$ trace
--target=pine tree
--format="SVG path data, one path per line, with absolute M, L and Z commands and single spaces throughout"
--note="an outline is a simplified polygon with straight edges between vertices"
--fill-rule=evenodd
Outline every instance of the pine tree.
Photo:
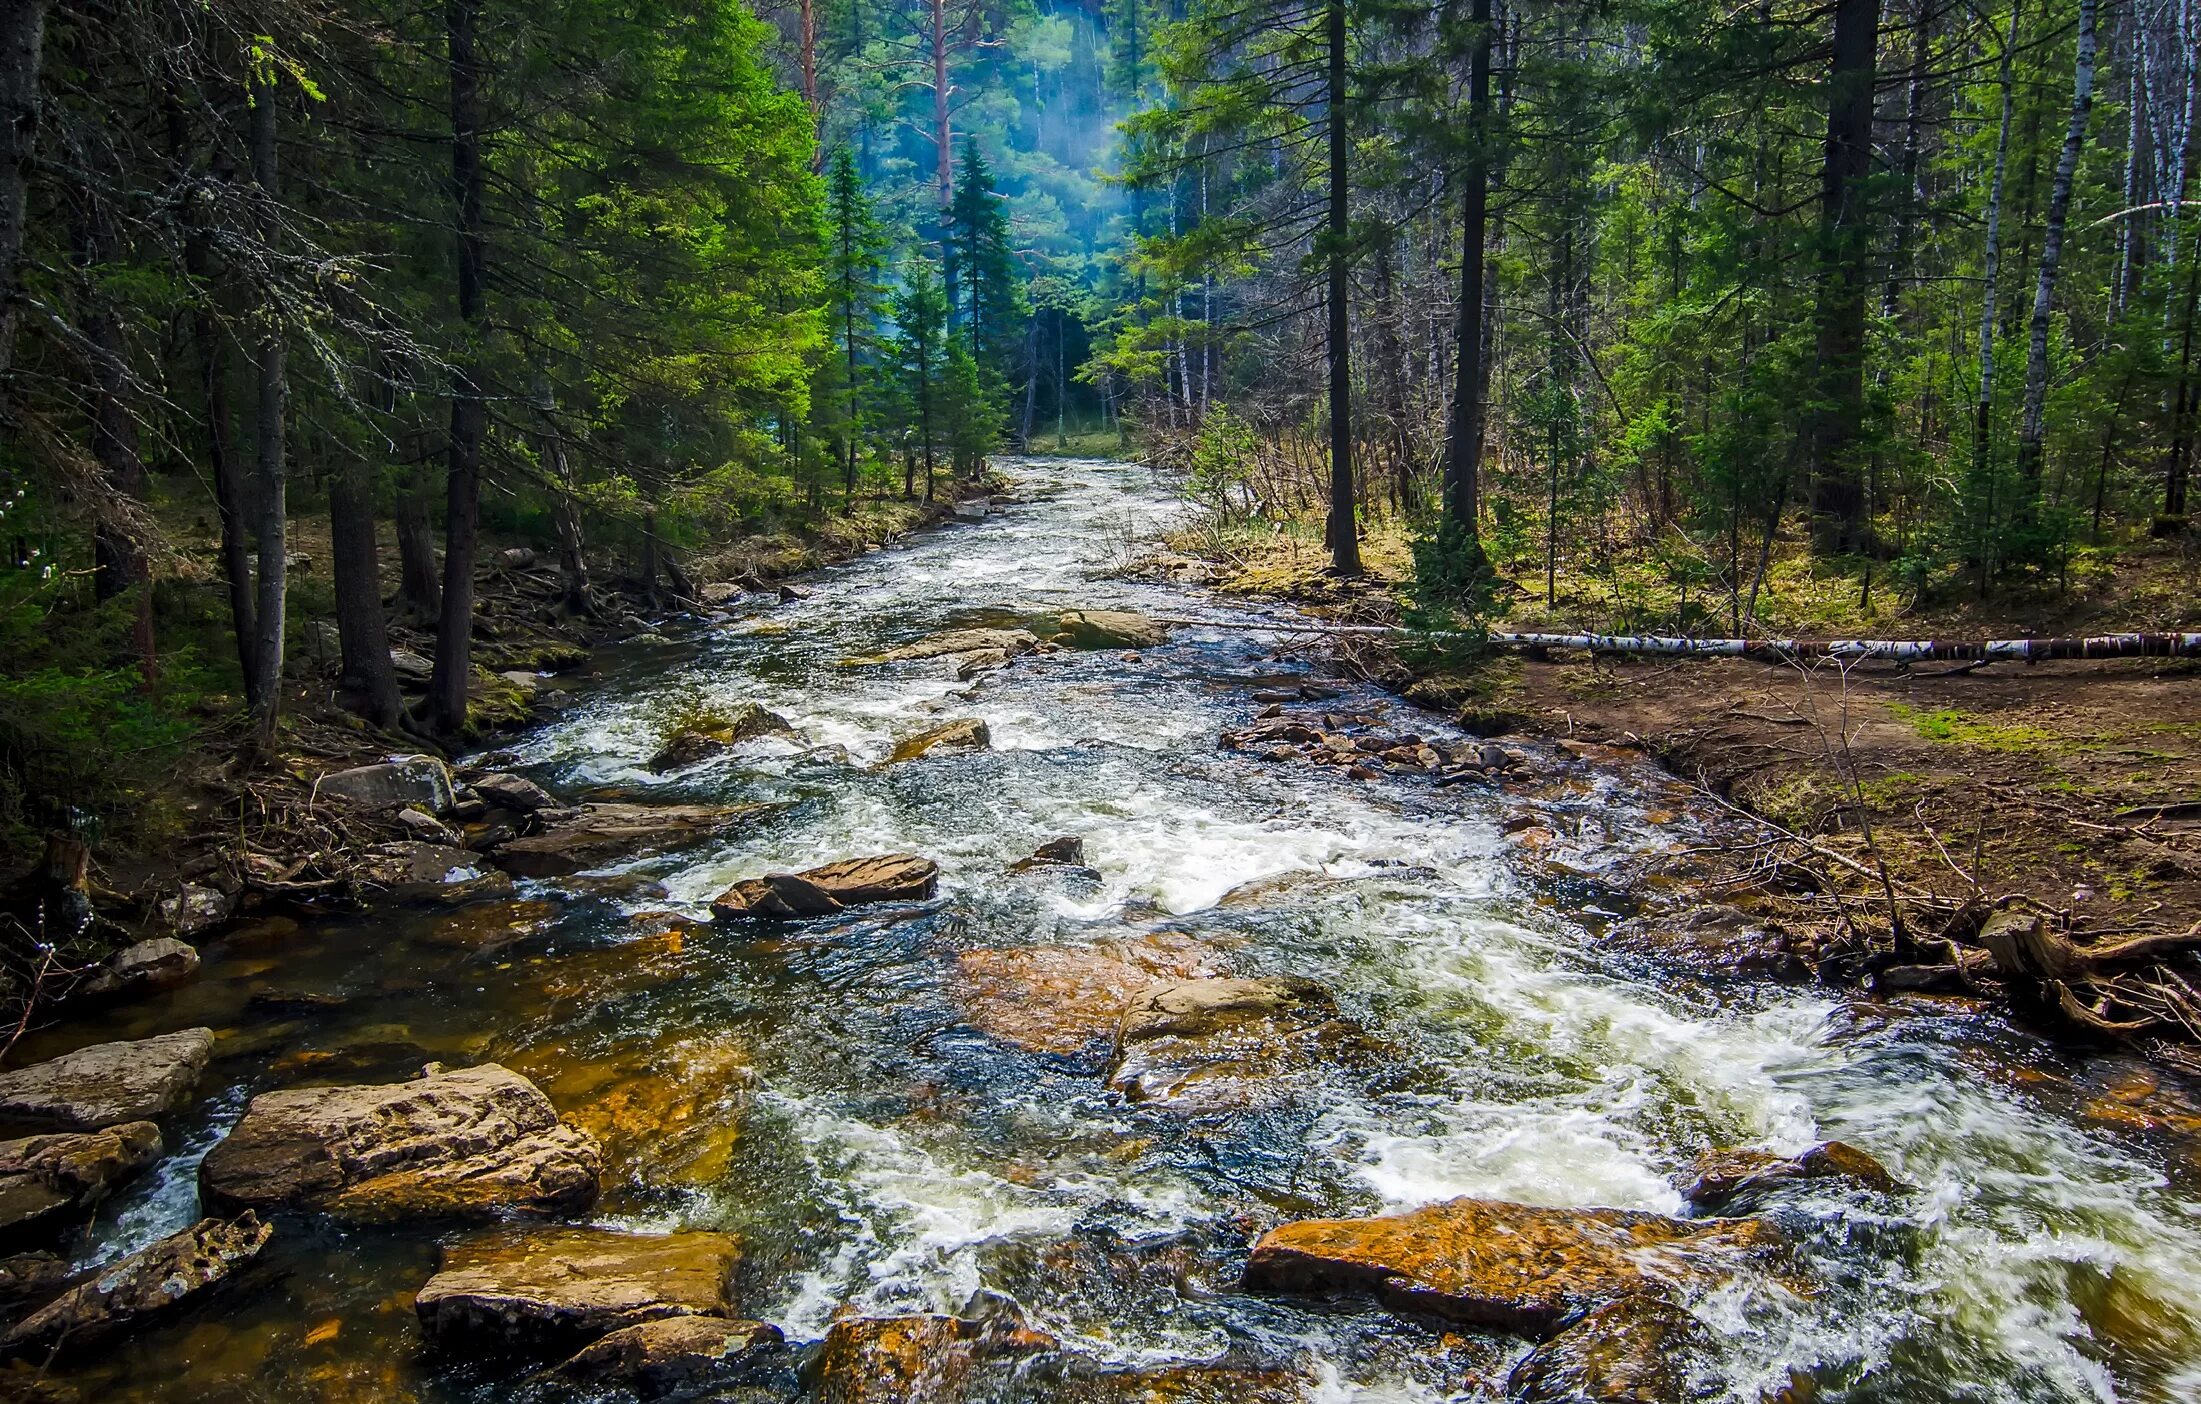
M 828 267 L 831 300 L 829 319 L 840 340 L 840 385 L 834 410 L 842 456 L 844 500 L 854 500 L 860 442 L 874 408 L 867 405 L 861 365 L 869 351 L 884 289 L 879 281 L 888 244 L 849 149 L 844 145 L 835 150 L 828 173 L 827 216 L 831 227 Z

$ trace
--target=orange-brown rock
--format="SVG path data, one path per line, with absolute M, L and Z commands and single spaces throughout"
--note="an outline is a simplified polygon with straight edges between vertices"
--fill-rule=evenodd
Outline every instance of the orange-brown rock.
M 709 1186 L 724 1178 L 757 1082 L 748 1048 L 730 1037 L 698 1037 L 665 1045 L 645 1044 L 591 1060 L 558 1045 L 539 1048 L 520 1060 L 564 1113 L 566 1121 L 594 1138 L 603 1148 L 606 1179 L 612 1184 Z
M 438 918 L 429 928 L 428 939 L 435 944 L 488 953 L 544 930 L 559 912 L 557 904 L 537 898 L 475 903 Z
M 1112 1042 L 1124 1012 L 1140 997 L 1160 985 L 1218 973 L 1221 964 L 1213 951 L 1178 933 L 1157 933 L 1135 940 L 1080 947 L 981 948 L 958 954 L 956 992 L 968 1021 L 987 1034 L 1031 1051 L 1069 1055 Z
M 728 1235 L 704 1232 L 646 1235 L 591 1228 L 501 1229 L 448 1246 L 438 1271 L 416 1294 L 415 1308 L 429 1341 L 448 1349 L 572 1349 L 619 1329 L 671 1316 L 732 1316 L 731 1277 L 741 1258 L 738 1242 Z
M 1243 979 L 1207 977 L 1152 987 L 1127 1006 L 1118 1029 L 1116 1061 L 1108 1083 L 1131 1100 L 1169 1103 L 1187 1110 L 1210 1111 L 1265 1104 L 1288 1094 L 1295 1079 L 1319 1068 L 1355 1061 L 1372 1050 L 1360 1027 L 1341 1017 L 1330 994 L 1312 981 L 1290 977 Z
M 1716 1283 L 1742 1270 L 1780 1244 L 1778 1232 L 1762 1220 L 1683 1221 L 1654 1214 L 1603 1208 L 1558 1209 L 1462 1198 L 1408 1212 L 1372 1218 L 1297 1221 L 1272 1230 L 1256 1242 L 1244 1276 L 1249 1287 L 1282 1292 L 1365 1292 L 1392 1307 L 1472 1324 L 1545 1336 L 1570 1316 L 1624 1298 Z
M 963 754 L 985 751 L 991 747 L 990 729 L 982 719 L 963 718 L 930 727 L 900 739 L 895 743 L 889 758 L 889 764 L 911 761 L 932 753 Z
M 570 810 L 540 812 L 536 818 L 549 821 L 541 831 L 498 844 L 492 855 L 499 867 L 523 877 L 563 877 L 624 859 L 646 850 L 666 850 L 742 827 L 775 808 L 766 804 L 724 806 L 643 804 L 604 802 L 586 804 Z
M 207 1218 L 109 1266 L 16 1324 L 0 1341 L 0 1356 L 28 1355 L 39 1359 L 53 1352 L 82 1352 L 138 1329 L 150 1321 L 199 1302 L 205 1294 L 253 1262 L 274 1232 L 249 1212 L 230 1222 Z
M 947 1404 L 962 1398 L 974 1368 L 981 1360 L 1055 1347 L 1055 1339 L 1011 1317 L 981 1321 L 951 1316 L 926 1314 L 894 1317 L 843 1316 L 830 1326 L 821 1352 L 818 1375 L 818 1404 Z
M 163 1138 L 154 1122 L 130 1122 L 98 1131 L 41 1135 L 0 1142 L 0 1252 L 55 1234 L 159 1157 Z
M 889 901 L 922 900 L 932 897 L 937 889 L 938 866 L 930 860 L 911 854 L 894 854 L 875 857 L 841 860 L 794 874 L 773 874 L 737 882 L 710 905 L 714 916 L 722 919 L 753 918 L 786 919 L 830 914 L 850 906 Z
M 1299 1404 L 1310 1397 L 1304 1378 L 1285 1370 L 1264 1370 L 1227 1365 L 1187 1364 L 1098 1374 L 1069 1380 L 1050 1397 L 1060 1404 Z

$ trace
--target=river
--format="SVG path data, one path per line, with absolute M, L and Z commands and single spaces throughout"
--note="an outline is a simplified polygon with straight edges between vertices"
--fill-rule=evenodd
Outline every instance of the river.
M 1216 745 L 1259 710 L 1254 692 L 1307 680 L 1309 661 L 1255 626 L 1279 610 L 1110 575 L 1113 562 L 1183 509 L 1165 483 L 1125 464 L 1013 459 L 1014 503 L 816 575 L 810 598 L 604 661 L 555 718 L 508 746 L 508 762 L 564 794 L 784 804 L 749 833 L 626 865 L 660 890 L 564 879 L 526 883 L 498 938 L 434 913 L 257 926 L 211 944 L 200 980 L 125 1013 L 103 1038 L 209 1023 L 224 1040 L 177 1155 L 103 1211 L 89 1258 L 107 1261 L 195 1217 L 194 1164 L 256 1091 L 299 1082 L 400 1079 L 428 1060 L 510 1063 L 568 1107 L 595 1100 L 668 1127 L 613 1159 L 599 1221 L 634 1228 L 714 1227 L 742 1236 L 744 1310 L 814 1340 L 836 1311 L 955 1311 L 997 1292 L 1082 1358 L 1113 1368 L 1224 1358 L 1297 1370 L 1310 1401 L 1496 1399 L 1522 1341 L 1437 1331 L 1378 1309 L 1311 1306 L 1236 1290 L 1251 1236 L 1284 1218 L 1404 1209 L 1455 1195 L 1679 1212 L 1671 1177 L 1709 1146 L 1758 1146 L 1786 1154 L 1836 1136 L 1879 1156 L 1906 1188 L 1879 1196 L 1830 1182 L 1779 1201 L 1811 1286 L 1742 1280 L 1693 1305 L 1720 1342 L 1709 1377 L 1746 1402 L 1808 1366 L 1834 1401 L 2201 1399 L 2201 1221 L 2192 1148 L 2102 1115 L 2102 1078 L 1976 1009 L 1872 1006 L 1815 987 L 1690 980 L 1599 944 L 1633 865 L 1689 833 L 1686 796 L 1647 763 L 1524 742 L 1528 782 L 1450 785 L 1266 762 Z M 974 1026 L 957 990 L 959 952 L 1144 940 L 1161 931 L 1223 954 L 1234 973 L 1309 976 L 1389 1050 L 1379 1065 L 1305 1079 L 1272 1105 L 1207 1115 L 1123 1100 L 1088 1059 L 1025 1051 Z M 409 1297 L 434 1268 L 436 1233 L 284 1225 L 267 1271 L 208 1310 L 135 1339 L 66 1377 L 91 1400 L 490 1400 L 527 1392 L 513 1375 L 424 1354 Z M 737 878 L 901 850 L 941 863 L 940 901 L 771 931 L 704 925 L 708 900 Z M 851 667 L 852 660 L 953 626 L 1016 624 L 1086 605 L 1219 620 L 1131 658 L 1112 650 L 1027 657 L 963 683 L 937 661 Z M 670 778 L 644 768 L 673 715 L 754 699 L 795 727 Z M 897 735 L 962 715 L 987 721 L 992 750 L 881 766 Z M 1096 879 L 1009 872 L 1007 865 L 1057 835 L 1081 836 Z M 1440 739 L 1458 735 L 1378 694 L 1353 688 L 1320 705 Z M 1009 1379 L 972 1397 L 1047 1397 Z

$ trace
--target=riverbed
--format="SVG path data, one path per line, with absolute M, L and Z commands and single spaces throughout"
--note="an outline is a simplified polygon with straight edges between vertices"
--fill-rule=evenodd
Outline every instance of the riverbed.
M 610 1129 L 602 1225 L 739 1234 L 742 1310 L 809 1342 L 840 1313 L 959 1312 L 1007 1300 L 1084 1371 L 1151 1370 L 1213 1360 L 1290 1374 L 1309 1401 L 1498 1399 L 1524 1340 L 1443 1329 L 1375 1307 L 1302 1303 L 1238 1289 L 1252 1237 L 1285 1219 L 1401 1210 L 1456 1196 L 1684 1213 L 1673 1179 L 1706 1149 L 1750 1146 L 1788 1155 L 1836 1137 L 1878 1156 L 1903 1186 L 1884 1194 L 1833 1181 L 1786 1193 L 1770 1211 L 1796 1242 L 1798 1271 L 1737 1280 L 1690 1305 L 1718 1343 L 1699 1376 L 1716 1397 L 1753 1402 L 1805 1370 L 1829 1401 L 2201 1399 L 2201 1164 L 2154 1113 L 2104 1114 L 2130 1069 L 2074 1062 L 1978 1008 L 1870 1004 L 1820 988 L 1696 979 L 1601 942 L 1649 855 L 1692 834 L 1687 789 L 1640 758 L 1520 740 L 1518 776 L 1461 784 L 1278 763 L 1216 744 L 1277 695 L 1313 684 L 1299 710 L 1357 716 L 1438 742 L 1470 739 L 1373 691 L 1319 675 L 1277 608 L 1119 576 L 1116 568 L 1183 509 L 1170 485 L 1128 464 L 1013 459 L 1014 496 L 994 511 L 815 575 L 808 595 L 616 651 L 552 721 L 502 747 L 502 761 L 564 796 L 778 805 L 742 833 L 580 877 L 524 882 L 517 906 L 252 925 L 210 945 L 197 982 L 40 1049 L 206 1023 L 221 1035 L 215 1063 L 164 1164 L 103 1211 L 84 1261 L 107 1262 L 196 1218 L 195 1163 L 257 1092 L 288 1084 L 398 1080 L 427 1063 L 505 1062 Z M 207 1307 L 62 1376 L 88 1399 L 497 1400 L 543 1388 L 509 1367 L 432 1357 L 422 1346 L 409 1295 L 433 1272 L 442 1231 L 341 1229 L 285 1220 L 261 1270 Z M 1025 948 L 1130 948 L 1195 949 L 1238 974 L 1315 980 L 1383 1053 L 1222 1111 L 1127 1100 L 1090 1057 L 1002 1039 L 973 1017 L 964 956 Z M 940 863 L 939 899 L 770 929 L 708 921 L 709 900 L 737 879 L 893 851 Z M 1160 647 L 1048 652 L 960 681 L 938 659 L 882 665 L 861 660 L 953 627 L 1013 627 L 1096 606 L 1185 620 Z M 646 765 L 678 717 L 756 701 L 793 727 L 669 776 Z M 964 716 L 986 721 L 991 749 L 884 765 L 898 736 Z M 970 1399 L 1048 1399 L 1042 1376 L 1011 1370 L 974 1379 Z M 1011 867 L 1058 836 L 1081 838 L 1089 873 Z

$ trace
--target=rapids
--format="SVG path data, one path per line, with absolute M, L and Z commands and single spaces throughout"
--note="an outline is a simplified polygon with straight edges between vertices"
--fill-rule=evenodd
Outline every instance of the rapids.
M 194 1163 L 258 1090 L 300 1082 L 399 1079 L 427 1060 L 505 1062 L 535 1078 L 565 1110 L 639 1069 L 681 1085 L 681 1144 L 612 1165 L 598 1219 L 613 1226 L 722 1228 L 743 1236 L 746 1312 L 814 1340 L 836 1311 L 954 1311 L 995 1292 L 1091 1361 L 1140 1366 L 1223 1357 L 1296 1369 L 1319 1401 L 1495 1400 L 1525 1341 L 1439 1330 L 1377 1309 L 1252 1297 L 1234 1285 L 1250 1238 L 1282 1218 L 1404 1209 L 1454 1195 L 1679 1211 L 1671 1177 L 1707 1146 L 1750 1145 L 1788 1153 L 1836 1136 L 1878 1155 L 1908 1188 L 1889 1197 L 1829 1186 L 1782 1199 L 1811 1288 L 1743 1281 L 1693 1305 L 1720 1340 L 1715 1385 L 1747 1402 L 1809 1368 L 1829 1401 L 2201 1399 L 2201 1172 L 2193 1147 L 2102 1114 L 2101 1074 L 1976 1011 L 1862 1004 L 1818 988 L 1698 981 L 1600 948 L 1632 863 L 1690 830 L 1645 816 L 1687 804 L 1648 764 L 1528 743 L 1529 783 L 1449 786 L 1271 764 L 1215 745 L 1259 708 L 1251 693 L 1309 675 L 1285 638 L 1248 629 L 1278 610 L 1112 576 L 1115 561 L 1182 509 L 1168 485 L 1129 465 L 1016 459 L 1017 502 L 815 576 L 811 598 L 610 658 L 505 759 L 562 794 L 784 803 L 752 833 L 628 864 L 664 894 L 568 880 L 527 882 L 501 945 L 433 913 L 259 925 L 212 944 L 198 982 L 116 1016 L 99 1038 L 207 1023 L 223 1035 L 215 1066 L 169 1160 L 103 1211 L 88 1259 L 105 1262 L 195 1217 Z M 1378 1075 L 1337 1074 L 1276 1109 L 1207 1117 L 1124 1102 L 1084 1062 L 1019 1051 L 971 1027 L 950 988 L 957 950 L 1084 943 L 1156 931 L 1187 932 L 1227 952 L 1238 973 L 1312 976 L 1396 1052 Z M 424 1354 L 409 1297 L 434 1268 L 436 1233 L 285 1225 L 252 1284 L 61 1377 L 92 1400 L 494 1400 L 532 1394 L 522 1376 Z M 919 910 L 865 911 L 764 935 L 637 914 L 704 916 L 709 898 L 737 878 L 898 849 L 939 860 L 943 897 Z M 1152 649 L 1031 656 L 961 684 L 937 660 L 867 668 L 846 662 L 957 625 L 1006 625 L 1088 605 L 1218 620 Z M 795 727 L 672 777 L 644 767 L 674 716 L 754 699 Z M 994 750 L 880 767 L 896 735 L 958 715 L 987 721 Z M 1054 835 L 1082 836 L 1097 885 L 1005 870 Z M 1326 707 L 1383 713 L 1389 729 L 1452 734 L 1380 694 L 1351 689 Z M 1526 814 L 1558 838 L 1535 848 L 1507 836 L 1507 818 Z M 1045 1399 L 1046 1389 L 1009 1379 L 995 1398 Z

